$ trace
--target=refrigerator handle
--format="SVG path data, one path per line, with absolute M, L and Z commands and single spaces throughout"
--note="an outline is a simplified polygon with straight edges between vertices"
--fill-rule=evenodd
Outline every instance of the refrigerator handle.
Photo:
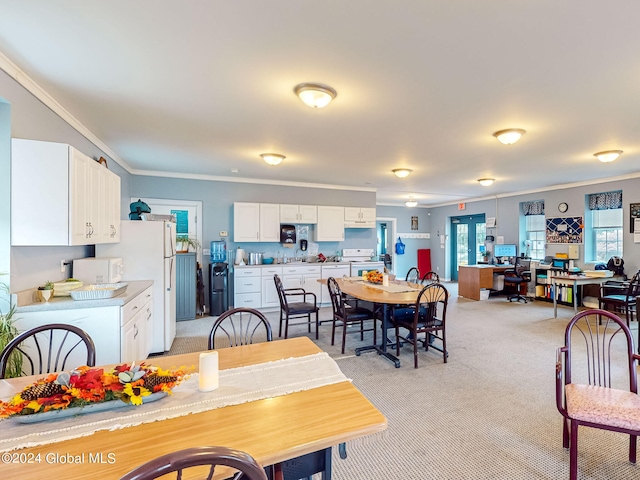
M 173 288 L 172 279 L 173 281 L 173 269 L 174 265 L 175 257 L 171 257 L 170 266 L 170 275 L 169 279 L 170 279 L 169 287 L 167 290 L 167 291 L 171 291 Z

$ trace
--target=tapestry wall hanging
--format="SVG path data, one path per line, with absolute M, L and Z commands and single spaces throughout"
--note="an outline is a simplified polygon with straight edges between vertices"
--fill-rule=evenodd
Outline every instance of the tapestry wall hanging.
M 584 228 L 583 217 L 558 217 L 554 218 L 546 218 L 546 244 L 583 244 L 583 230 Z

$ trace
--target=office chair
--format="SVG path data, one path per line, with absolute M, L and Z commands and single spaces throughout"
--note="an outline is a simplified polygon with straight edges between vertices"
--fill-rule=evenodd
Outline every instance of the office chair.
M 530 261 L 521 261 L 521 264 L 516 264 L 513 269 L 504 270 L 504 282 L 514 285 L 516 289 L 515 293 L 510 294 L 507 298 L 511 303 L 515 298 L 518 302 L 522 301 L 527 304 L 527 298 L 521 294 L 521 285 L 531 282 Z

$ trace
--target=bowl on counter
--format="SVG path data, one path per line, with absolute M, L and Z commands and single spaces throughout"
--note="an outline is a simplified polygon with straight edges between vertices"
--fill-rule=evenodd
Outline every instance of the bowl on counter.
M 263 258 L 262 261 L 263 264 L 267 264 L 267 265 L 275 263 L 274 262 L 274 258 L 270 257 L 266 257 L 268 258 Z

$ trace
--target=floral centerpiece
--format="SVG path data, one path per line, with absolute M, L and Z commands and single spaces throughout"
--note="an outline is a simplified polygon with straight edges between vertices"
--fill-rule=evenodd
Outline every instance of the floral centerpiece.
M 80 367 L 70 372 L 53 373 L 25 388 L 7 402 L 0 401 L 0 419 L 16 415 L 28 415 L 55 410 L 68 409 L 117 400 L 133 405 L 141 405 L 144 398 L 154 393 L 163 392 L 170 395 L 172 389 L 187 377 L 185 369 L 165 370 L 142 363 L 138 365 L 132 364 L 120 365 L 106 372 L 103 368 Z

